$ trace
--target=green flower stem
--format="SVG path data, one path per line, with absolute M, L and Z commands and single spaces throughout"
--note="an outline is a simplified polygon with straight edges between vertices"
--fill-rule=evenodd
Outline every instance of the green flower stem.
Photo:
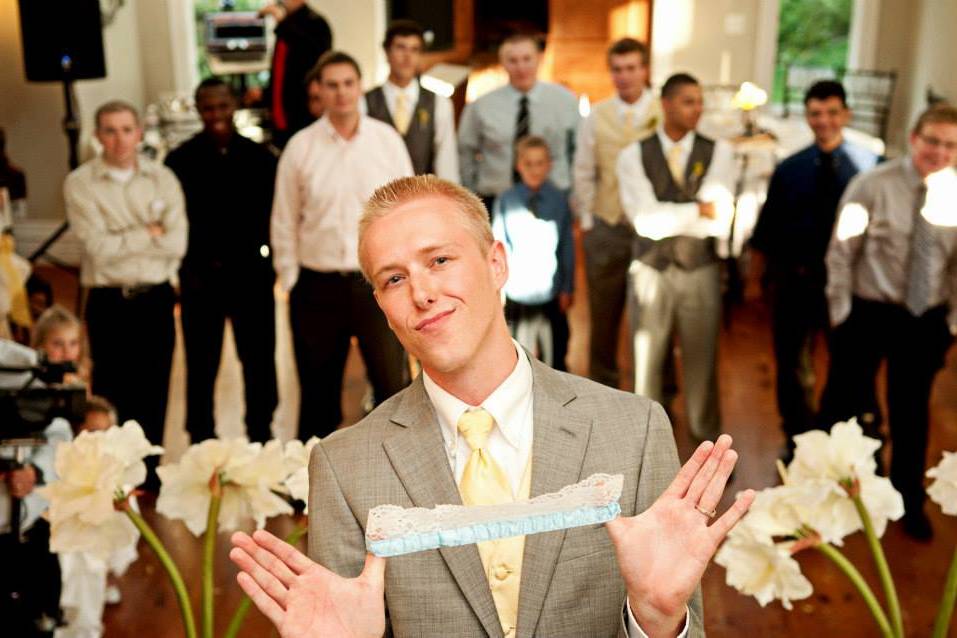
M 841 552 L 831 545 L 826 543 L 821 543 L 815 547 L 832 561 L 849 579 L 854 584 L 873 616 L 884 638 L 894 638 L 895 636 L 887 617 L 874 594 L 860 573 L 854 566 Z
M 186 587 L 182 577 L 178 569 L 163 544 L 140 514 L 128 507 L 121 508 L 139 531 L 146 542 L 155 553 L 166 570 L 177 597 L 183 619 L 184 631 L 186 638 L 197 638 L 196 627 L 193 612 Z
M 894 631 L 894 635 L 900 638 L 904 637 L 903 623 L 901 609 L 893 578 L 880 541 L 876 535 L 871 518 L 860 496 L 856 495 L 851 497 L 863 525 L 865 533 L 881 582 L 890 614 L 890 618 Z
M 937 616 L 935 622 L 933 634 L 933 638 L 946 638 L 950 624 L 953 611 L 957 597 L 957 550 L 956 548 L 948 572 L 945 586 Z
M 223 638 L 236 638 L 240 630 L 251 607 L 251 599 L 245 595 L 239 604 L 232 618 Z M 295 545 L 307 531 L 307 526 L 298 526 L 284 539 L 288 544 Z
M 222 499 L 221 489 L 218 482 L 218 478 L 214 478 L 212 488 L 204 541 L 202 572 L 202 626 L 204 638 L 213 638 L 214 634 L 214 567 L 219 513 Z

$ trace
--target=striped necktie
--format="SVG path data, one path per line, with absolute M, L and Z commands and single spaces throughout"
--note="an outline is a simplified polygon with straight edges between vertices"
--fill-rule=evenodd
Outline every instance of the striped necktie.
M 934 236 L 932 225 L 925 217 L 922 212 L 926 199 L 926 186 L 921 185 L 917 192 L 911 239 L 910 256 L 905 304 L 908 310 L 916 317 L 923 315 L 930 305 L 932 290 L 931 276 L 932 272 L 933 246 Z
M 516 143 L 523 138 L 530 134 L 530 117 L 528 99 L 528 95 L 522 95 L 519 104 L 519 109 L 516 120 L 515 133 L 513 140 Z M 520 178 L 518 172 L 513 166 L 513 183 L 520 183 Z M 516 158 L 513 157 L 513 164 Z

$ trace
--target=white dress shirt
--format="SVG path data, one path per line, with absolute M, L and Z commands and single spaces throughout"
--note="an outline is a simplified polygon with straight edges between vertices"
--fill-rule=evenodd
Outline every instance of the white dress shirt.
M 486 448 L 493 459 L 507 475 L 513 494 L 519 493 L 523 475 L 531 457 L 533 438 L 533 383 L 531 365 L 524 349 L 513 340 L 518 356 L 516 366 L 506 379 L 478 406 L 470 406 L 442 388 L 431 379 L 426 372 L 422 372 L 425 390 L 435 410 L 448 457 L 456 482 L 460 481 L 466 464 L 471 454 L 471 450 L 464 436 L 458 432 L 457 423 L 462 414 L 471 409 L 482 407 L 494 418 L 495 425 L 489 435 Z M 648 638 L 639 626 L 627 604 L 628 635 L 634 638 Z M 687 611 L 685 625 L 678 638 L 685 638 L 688 632 Z
M 403 140 L 390 125 L 361 115 L 356 133 L 351 139 L 345 139 L 337 133 L 326 115 L 294 135 L 279 160 L 271 222 L 271 239 L 275 267 L 281 286 L 288 292 L 298 280 L 300 266 L 324 272 L 359 270 L 358 253 L 358 223 L 364 204 L 377 188 L 394 179 L 413 175 L 412 164 Z
M 617 169 L 622 206 L 633 223 L 639 235 L 656 240 L 682 235 L 700 238 L 714 237 L 726 239 L 730 232 L 735 174 L 736 170 L 732 148 L 725 140 L 716 140 L 713 155 L 697 194 L 697 201 L 715 203 L 715 219 L 701 217 L 697 202 L 684 203 L 662 202 L 657 199 L 653 187 L 644 170 L 640 143 L 633 144 L 622 151 L 618 158 Z M 663 154 L 667 158 L 673 146 L 681 148 L 680 165 L 686 169 L 696 134 L 693 130 L 677 141 L 671 140 L 664 132 L 663 127 L 658 127 L 657 134 L 662 146 Z
M 573 167 L 573 188 L 576 211 L 582 230 L 590 230 L 593 225 L 593 213 L 596 185 L 599 179 L 597 159 L 595 149 L 596 138 L 595 127 L 595 116 L 594 111 L 581 123 L 578 130 Z M 647 120 L 655 99 L 651 90 L 644 90 L 639 98 L 633 103 L 624 102 L 617 94 L 610 98 L 616 105 L 620 119 L 625 124 L 629 118 L 635 127 L 641 127 Z
M 460 182 L 457 145 L 455 130 L 453 106 L 449 98 L 436 94 L 434 120 L 435 133 L 434 140 L 434 170 L 437 177 L 456 183 Z M 401 93 L 405 95 L 409 111 L 413 113 L 419 98 L 420 84 L 416 79 L 402 89 L 388 80 L 382 85 L 383 93 L 389 113 L 394 115 L 397 95 Z M 360 101 L 360 109 L 363 115 L 367 114 L 368 108 L 365 99 Z

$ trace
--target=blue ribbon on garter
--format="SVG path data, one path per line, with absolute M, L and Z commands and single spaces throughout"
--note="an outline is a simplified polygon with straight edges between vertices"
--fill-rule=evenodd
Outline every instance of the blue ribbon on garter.
M 367 550 L 377 556 L 386 557 L 396 556 L 426 550 L 465 545 L 480 542 L 596 524 L 604 523 L 617 517 L 620 513 L 620 504 L 616 501 L 603 506 L 581 508 L 565 512 L 557 512 L 513 519 L 488 522 L 452 529 L 416 533 L 394 538 L 373 541 L 366 539 Z

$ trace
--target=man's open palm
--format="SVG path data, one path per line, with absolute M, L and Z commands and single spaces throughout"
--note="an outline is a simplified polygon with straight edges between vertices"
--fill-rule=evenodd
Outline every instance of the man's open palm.
M 232 536 L 233 548 L 229 557 L 242 569 L 237 576 L 238 583 L 264 615 L 276 626 L 282 638 L 313 638 L 319 636 L 330 636 L 354 638 L 381 637 L 385 631 L 384 588 L 385 559 L 368 554 L 362 573 L 356 578 L 344 578 L 311 560 L 291 546 L 261 529 L 250 536 L 239 531 Z
M 626 585 L 632 610 L 644 630 L 660 622 L 666 625 L 683 617 L 685 607 L 719 545 L 733 526 L 746 512 L 754 497 L 752 489 L 743 493 L 729 510 L 711 522 L 737 458 L 737 453 L 730 449 L 731 438 L 723 434 L 714 445 L 708 442 L 701 445 L 683 467 L 667 490 L 645 511 L 634 517 L 616 519 L 607 523 L 607 527 L 615 548 L 620 570 Z

